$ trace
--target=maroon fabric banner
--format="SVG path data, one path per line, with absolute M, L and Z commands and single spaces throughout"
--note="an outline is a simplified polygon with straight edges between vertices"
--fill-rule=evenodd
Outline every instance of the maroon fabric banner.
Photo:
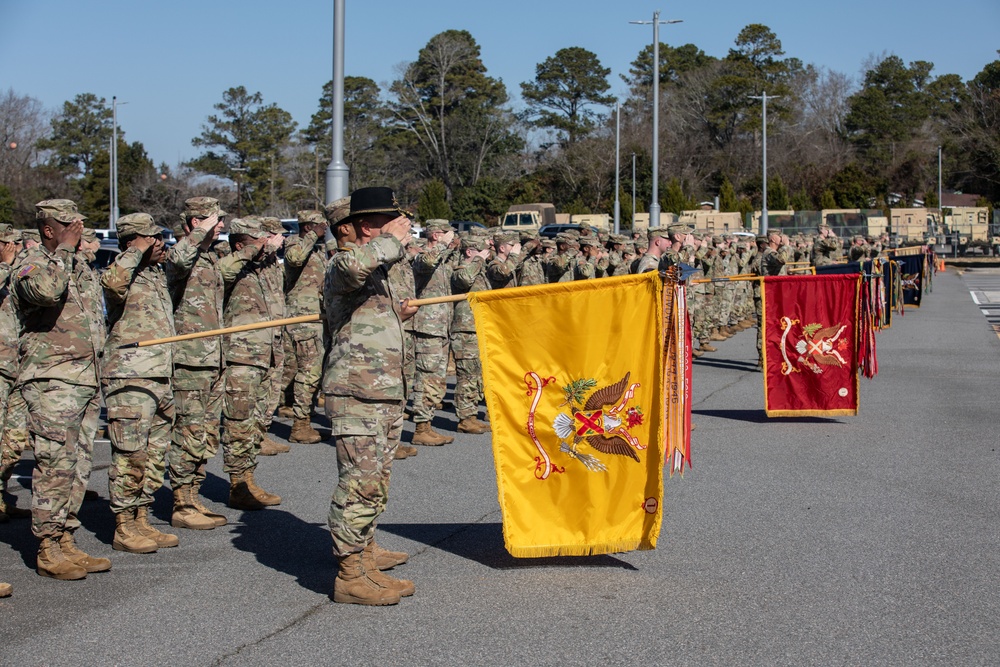
M 852 416 L 858 413 L 858 356 L 857 347 L 859 288 L 860 278 L 858 274 L 767 277 L 764 281 L 762 292 L 765 409 L 768 417 L 799 416 Z

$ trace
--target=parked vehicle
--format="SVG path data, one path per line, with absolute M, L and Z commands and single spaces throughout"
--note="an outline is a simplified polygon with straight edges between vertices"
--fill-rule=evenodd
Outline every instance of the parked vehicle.
M 474 228 L 485 228 L 486 226 L 480 222 L 472 221 L 453 221 L 449 224 L 457 231 L 468 231 Z
M 573 230 L 577 231 L 581 231 L 582 229 L 581 225 L 575 224 L 549 224 L 542 227 L 539 232 L 542 237 L 551 239 L 556 237 L 559 233 Z
M 500 227 L 507 229 L 519 230 L 540 230 L 543 226 L 557 223 L 554 203 L 533 203 L 527 204 L 512 205 L 500 220 Z

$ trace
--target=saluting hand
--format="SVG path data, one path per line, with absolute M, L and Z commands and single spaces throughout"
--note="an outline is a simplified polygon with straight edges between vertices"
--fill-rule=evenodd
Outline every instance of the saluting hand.
M 83 228 L 83 224 L 82 220 L 78 219 L 63 227 L 56 235 L 59 245 L 68 245 L 74 248 L 78 247 L 80 242 Z
M 382 228 L 381 234 L 389 234 L 397 238 L 401 243 L 405 243 L 411 236 L 411 220 L 405 216 L 401 215 L 396 218 L 386 223 Z

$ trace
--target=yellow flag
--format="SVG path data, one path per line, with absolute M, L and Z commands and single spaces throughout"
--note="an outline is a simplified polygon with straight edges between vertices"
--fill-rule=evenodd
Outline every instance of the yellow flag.
M 661 524 L 663 487 L 662 284 L 656 271 L 639 275 L 470 293 L 469 300 L 475 316 L 492 437 L 506 549 L 515 557 L 586 555 L 654 548 Z

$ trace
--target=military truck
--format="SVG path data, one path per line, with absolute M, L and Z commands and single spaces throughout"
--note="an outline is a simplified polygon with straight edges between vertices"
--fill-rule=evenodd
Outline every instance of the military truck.
M 526 230 L 539 230 L 544 225 L 557 223 L 554 203 L 531 203 L 525 204 L 511 205 L 500 221 L 500 227 L 517 231 Z

